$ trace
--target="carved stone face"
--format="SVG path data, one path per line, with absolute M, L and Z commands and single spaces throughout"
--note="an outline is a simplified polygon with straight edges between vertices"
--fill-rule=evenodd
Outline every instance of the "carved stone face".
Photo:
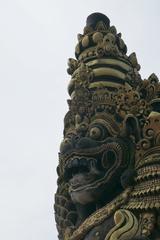
M 78 43 L 75 50 L 76 59 L 69 59 L 67 72 L 72 76 L 68 88 L 70 99 L 68 100 L 69 110 L 64 119 L 64 139 L 60 148 L 58 171 L 58 187 L 55 196 L 55 216 L 60 239 L 76 240 L 81 239 L 94 239 L 93 234 L 99 226 L 97 239 L 131 239 L 135 234 L 139 234 L 145 238 L 158 239 L 160 234 L 153 229 L 160 225 L 156 223 L 155 215 L 150 211 L 160 208 L 160 165 L 159 159 L 160 147 L 160 83 L 154 73 L 148 79 L 143 81 L 139 73 L 140 68 L 135 53 L 127 55 L 127 48 L 121 37 L 114 26 L 110 26 L 110 20 L 100 12 L 89 15 L 83 34 L 78 34 Z M 117 208 L 125 208 L 121 219 L 121 212 L 114 218 Z M 140 228 L 138 231 L 138 221 L 135 217 L 140 217 Z M 108 230 L 105 229 L 108 223 Z M 110 229 L 112 224 L 114 228 Z
M 68 182 L 69 186 L 69 193 L 73 202 L 75 203 L 79 203 L 83 205 L 93 202 L 96 202 L 103 199 L 106 202 L 112 199 L 122 188 L 120 178 L 125 169 L 128 167 L 130 161 L 131 143 L 129 140 L 126 142 L 125 138 L 117 137 L 119 133 L 116 123 L 103 119 L 99 116 L 89 123 L 84 133 L 79 127 L 78 131 L 73 134 L 68 134 L 64 140 L 61 145 L 61 158 L 63 163 L 63 167 L 62 171 L 66 182 Z M 112 188 L 109 186 L 112 182 Z
M 156 218 L 155 213 L 151 212 L 146 212 L 142 214 L 142 235 L 145 236 L 150 236 L 150 235 L 153 231 L 155 227 L 156 222 Z

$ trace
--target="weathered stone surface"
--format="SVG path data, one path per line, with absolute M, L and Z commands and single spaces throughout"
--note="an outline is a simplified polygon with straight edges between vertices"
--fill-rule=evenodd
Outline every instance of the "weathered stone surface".
M 141 239 L 160 240 L 160 116 L 160 83 L 154 73 L 148 79 L 142 80 L 139 73 L 140 67 L 134 52 L 128 56 L 126 45 L 114 26 L 110 26 L 110 21 L 105 15 L 98 13 L 89 15 L 83 34 L 78 34 L 78 43 L 75 51 L 76 59 L 69 59 L 67 70 L 71 77 L 68 89 L 71 98 L 68 100 L 69 110 L 64 119 L 64 138 L 60 147 L 58 171 L 58 188 L 55 197 L 55 216 L 60 240 L 132 240 Z

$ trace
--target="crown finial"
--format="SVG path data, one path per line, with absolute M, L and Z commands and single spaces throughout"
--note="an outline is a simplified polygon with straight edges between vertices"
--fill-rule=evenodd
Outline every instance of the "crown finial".
M 117 31 L 115 26 L 111 25 L 108 17 L 101 13 L 96 12 L 88 16 L 83 32 L 78 35 L 78 41 L 75 51 L 76 59 L 69 58 L 67 71 L 71 76 L 68 89 L 70 96 L 68 101 L 69 109 L 64 119 L 64 138 L 60 146 L 58 173 L 58 188 L 55 197 L 55 217 L 60 240 L 105 239 L 109 240 L 114 239 L 124 240 L 139 239 L 160 239 L 160 140 L 160 83 L 156 75 L 152 74 L 148 79 L 142 80 L 139 73 L 140 67 L 135 53 L 127 54 L 127 46 Z
M 91 14 L 87 17 L 86 24 L 87 26 L 92 27 L 94 28 L 98 22 L 102 21 L 102 23 L 103 21 L 108 28 L 110 24 L 110 19 L 105 15 L 101 13 L 97 12 Z

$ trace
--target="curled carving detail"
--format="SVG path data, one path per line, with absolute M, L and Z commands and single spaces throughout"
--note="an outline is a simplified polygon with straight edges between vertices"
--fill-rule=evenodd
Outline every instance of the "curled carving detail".
M 146 139 L 143 139 L 140 141 L 140 145 L 143 150 L 146 150 L 150 148 L 151 144 L 150 140 Z
M 160 207 L 160 83 L 156 75 L 152 74 L 148 79 L 141 80 L 140 67 L 135 53 L 127 54 L 127 46 L 114 26 L 110 26 L 110 19 L 102 13 L 93 13 L 87 19 L 83 34 L 78 34 L 78 43 L 75 50 L 76 59 L 70 58 L 68 62 L 68 72 L 71 77 L 68 88 L 70 97 L 68 101 L 69 110 L 64 119 L 64 126 L 63 139 L 60 146 L 59 159 L 57 170 L 58 178 L 57 183 L 58 187 L 55 196 L 55 216 L 59 240 L 138 240 L 143 239 L 156 240 L 160 239 L 159 217 Z
M 117 210 L 114 215 L 115 227 L 114 226 L 107 235 L 105 239 L 106 240 L 130 240 L 134 238 L 132 237 L 136 237 L 136 235 L 139 229 L 138 221 L 136 217 L 130 211 L 123 209 L 119 209 L 121 210 Z

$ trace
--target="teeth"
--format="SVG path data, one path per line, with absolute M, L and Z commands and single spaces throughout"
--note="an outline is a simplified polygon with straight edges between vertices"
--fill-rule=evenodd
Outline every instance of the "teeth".
M 70 178 L 74 176 L 74 175 L 78 173 L 89 172 L 91 169 L 96 167 L 96 161 L 97 163 L 96 159 L 90 158 L 79 157 L 75 157 L 71 159 L 66 166 L 65 172 L 68 176 L 68 172 L 69 174 Z
M 75 168 L 79 166 L 79 160 L 80 159 L 76 158 L 72 161 L 71 162 L 71 167 L 74 167 Z

